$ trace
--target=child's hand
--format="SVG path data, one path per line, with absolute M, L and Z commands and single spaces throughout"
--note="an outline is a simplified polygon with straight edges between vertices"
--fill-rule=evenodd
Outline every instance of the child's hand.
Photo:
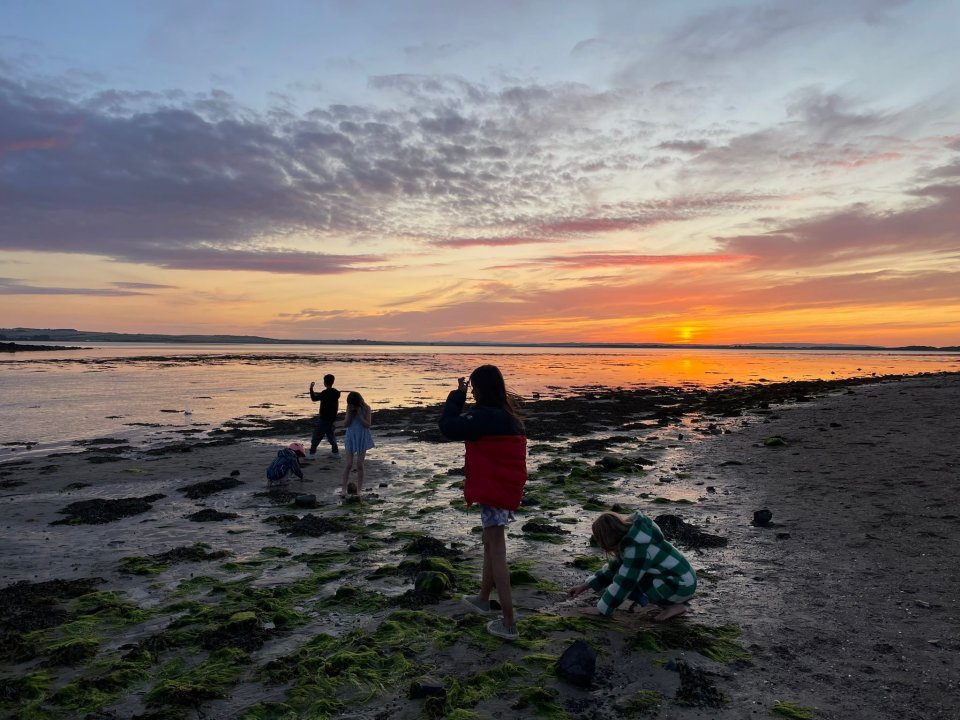
M 463 392 L 467 391 L 469 383 L 464 376 L 463 377 L 458 378 L 458 390 Z
M 569 588 L 567 592 L 567 598 L 572 599 L 578 596 L 584 592 L 589 588 L 589 585 L 585 583 Z

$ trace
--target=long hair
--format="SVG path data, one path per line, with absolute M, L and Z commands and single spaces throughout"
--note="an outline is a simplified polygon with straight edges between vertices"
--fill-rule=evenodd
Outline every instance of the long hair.
M 522 425 L 522 418 L 516 404 L 515 396 L 507 391 L 504 379 L 498 367 L 494 365 L 488 364 L 477 367 L 471 374 L 469 379 L 474 389 L 474 393 L 477 404 L 496 407 L 500 408 L 508 413 Z
M 612 512 L 606 512 L 598 516 L 592 525 L 593 538 L 602 550 L 609 556 L 619 555 L 620 545 L 632 526 L 632 519 Z
M 369 407 L 359 392 L 353 391 L 350 391 L 347 396 L 346 402 L 348 406 L 355 406 L 359 408 L 364 408 Z

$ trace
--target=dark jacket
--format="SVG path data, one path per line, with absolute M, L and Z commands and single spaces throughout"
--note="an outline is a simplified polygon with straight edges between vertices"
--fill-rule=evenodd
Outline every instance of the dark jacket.
M 299 463 L 299 459 L 296 453 L 292 449 L 285 448 L 278 451 L 276 457 L 266 471 L 267 478 L 272 483 L 281 481 L 292 471 L 298 478 L 302 480 L 304 476 Z
M 330 422 L 335 421 L 338 411 L 338 404 L 341 392 L 331 387 L 324 390 L 318 393 L 312 390 L 310 391 L 311 401 L 320 401 L 319 414 L 320 419 Z
M 439 429 L 444 436 L 451 440 L 476 440 L 487 435 L 525 435 L 522 423 L 508 412 L 498 407 L 478 405 L 465 413 L 461 413 L 466 402 L 466 391 L 454 390 L 449 393 L 439 421 Z

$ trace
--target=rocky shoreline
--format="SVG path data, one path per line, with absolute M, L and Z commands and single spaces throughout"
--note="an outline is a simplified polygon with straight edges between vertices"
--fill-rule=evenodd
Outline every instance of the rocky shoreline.
M 488 636 L 458 598 L 476 590 L 480 554 L 477 513 L 461 500 L 461 445 L 439 442 L 436 407 L 376 411 L 365 499 L 344 505 L 338 498 L 340 461 L 325 454 L 305 467 L 307 481 L 268 491 L 262 473 L 281 442 L 309 437 L 311 418 L 270 421 L 240 419 L 211 434 L 144 451 L 110 437 L 86 443 L 76 452 L 0 463 L 0 499 L 7 509 L 0 591 L 0 713 L 29 718 L 335 718 L 746 718 L 956 718 L 960 710 L 955 669 L 960 651 L 959 581 L 941 569 L 960 539 L 960 476 L 955 451 L 960 374 L 753 385 L 708 391 L 663 387 L 629 392 L 590 387 L 574 398 L 527 403 L 531 477 L 523 506 L 507 537 L 520 617 L 520 642 L 507 644 Z M 606 508 L 650 514 L 692 559 L 702 583 L 689 615 L 664 627 L 644 613 L 619 611 L 613 620 L 584 617 L 562 591 L 602 561 L 588 543 L 590 519 Z M 598 651 L 596 672 L 585 687 L 558 676 L 558 658 L 579 638 Z

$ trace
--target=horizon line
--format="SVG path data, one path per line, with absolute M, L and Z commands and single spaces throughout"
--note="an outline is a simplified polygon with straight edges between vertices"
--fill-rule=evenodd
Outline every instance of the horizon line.
M 942 346 L 920 345 L 886 346 L 858 343 L 774 342 L 744 343 L 685 343 L 560 341 L 540 342 L 518 341 L 454 341 L 432 340 L 384 340 L 360 338 L 344 339 L 294 339 L 274 338 L 252 335 L 214 334 L 121 333 L 109 331 L 89 331 L 66 328 L 0 328 L 0 343 L 15 342 L 149 342 L 231 344 L 251 343 L 269 344 L 402 346 L 567 348 L 678 349 L 779 349 L 794 350 L 811 349 L 944 351 L 951 352 L 960 351 L 960 346 Z

